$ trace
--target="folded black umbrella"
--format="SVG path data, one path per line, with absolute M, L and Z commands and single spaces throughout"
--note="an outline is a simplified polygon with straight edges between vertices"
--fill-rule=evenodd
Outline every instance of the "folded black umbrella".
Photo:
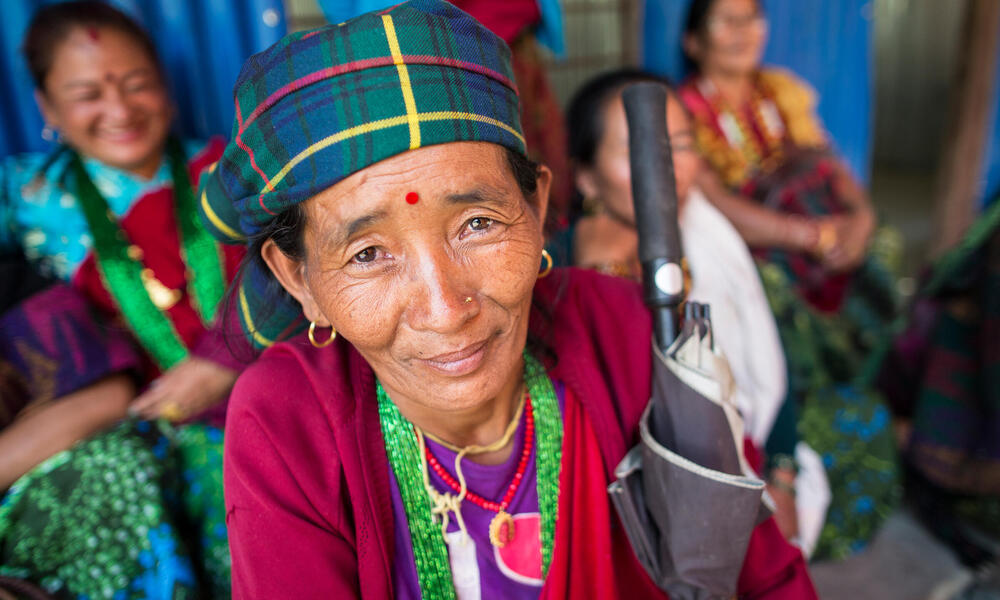
M 637 556 L 657 585 L 675 599 L 732 598 L 753 527 L 771 514 L 762 502 L 763 482 L 753 475 L 742 453 L 742 419 L 726 395 L 726 362 L 714 351 L 700 346 L 700 340 L 678 339 L 666 355 L 654 348 L 652 397 L 640 423 L 640 442 L 616 468 L 616 481 L 608 488 Z M 700 364 L 690 360 L 700 355 Z
M 665 119 L 666 88 L 657 84 L 642 83 L 630 86 L 623 94 L 629 125 L 633 188 L 646 302 L 654 316 L 653 374 L 651 400 L 640 422 L 640 443 L 621 460 L 609 492 L 638 558 L 657 585 L 675 600 L 733 598 L 753 527 L 771 514 L 762 501 L 764 483 L 754 476 L 743 455 L 743 423 L 731 399 L 732 379 L 725 359 L 716 349 L 714 339 L 726 333 L 712 331 L 709 308 L 688 303 L 683 328 L 678 337 L 678 308 L 684 297 L 676 194 Z

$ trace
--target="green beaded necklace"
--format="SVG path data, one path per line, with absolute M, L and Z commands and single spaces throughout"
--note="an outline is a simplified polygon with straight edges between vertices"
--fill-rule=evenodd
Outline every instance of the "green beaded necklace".
M 141 251 L 131 243 L 87 172 L 78 154 L 74 153 L 71 164 L 76 180 L 76 191 L 91 233 L 99 271 L 113 299 L 133 333 L 163 371 L 189 356 L 188 351 L 165 311 L 180 298 L 180 291 L 166 289 L 141 262 Z M 226 288 L 223 262 L 217 244 L 198 221 L 197 208 L 186 162 L 179 142 L 171 137 L 167 144 L 167 155 L 173 180 L 175 215 L 180 235 L 181 257 L 187 267 L 187 290 L 193 305 L 206 326 L 212 323 Z
M 407 518 L 422 598 L 455 599 L 455 594 L 447 547 L 439 524 L 431 512 L 431 501 L 425 490 L 420 466 L 421 458 L 413 425 L 403 417 L 380 383 L 376 382 L 379 416 L 388 458 L 399 487 Z M 531 396 L 536 432 L 536 454 L 537 488 L 541 521 L 541 538 L 543 573 L 547 573 L 552 557 L 555 525 L 557 514 L 562 441 L 562 420 L 557 398 L 551 382 L 543 366 L 525 351 L 524 356 L 524 380 Z

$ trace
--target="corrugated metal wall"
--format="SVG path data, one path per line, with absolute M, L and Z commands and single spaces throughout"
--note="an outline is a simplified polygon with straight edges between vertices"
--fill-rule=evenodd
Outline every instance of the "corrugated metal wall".
M 551 59 L 547 65 L 551 84 L 561 104 L 565 106 L 575 91 L 584 83 L 599 73 L 629 65 L 634 67 L 637 63 L 637 52 L 636 35 L 639 0 L 562 0 L 564 18 L 567 56 L 563 59 Z
M 876 79 L 875 160 L 881 165 L 904 170 L 933 171 L 938 168 L 949 122 L 953 96 L 952 86 L 956 76 L 964 17 L 969 5 L 968 0 L 950 0 L 946 2 L 930 2 L 926 0 L 876 0 L 875 32 L 876 48 Z M 982 180 L 979 191 L 985 202 L 993 199 L 1000 191 L 1000 63 L 995 78 L 992 124 L 982 167 Z
M 876 70 L 875 160 L 883 165 L 899 169 L 936 169 L 940 156 L 940 148 L 944 139 L 962 21 L 968 2 L 964 0 L 950 0 L 946 2 L 929 2 L 925 0 L 876 0 L 875 24 Z
M 873 8 L 871 0 L 804 1 L 800 0 L 765 0 L 764 5 L 770 24 L 770 37 L 765 56 L 766 63 L 787 67 L 811 83 L 820 95 L 819 112 L 839 151 L 855 171 L 866 181 L 869 177 L 872 151 L 872 105 L 873 59 L 872 26 Z M 680 41 L 689 0 L 646 0 L 642 22 L 642 65 L 676 80 L 683 77 L 684 71 Z
M 174 99 L 179 109 L 178 129 L 185 136 L 204 138 L 214 134 L 229 135 L 232 126 L 233 116 L 232 88 L 244 60 L 253 53 L 265 48 L 284 36 L 286 28 L 282 0 L 117 0 L 111 2 L 136 18 L 151 32 L 169 76 Z M 49 3 L 41 0 L 4 0 L 4 15 L 0 22 L 0 83 L 5 91 L 0 107 L 0 156 L 23 151 L 44 149 L 46 145 L 39 136 L 43 123 L 33 100 L 31 81 L 19 49 L 25 30 L 36 7 Z

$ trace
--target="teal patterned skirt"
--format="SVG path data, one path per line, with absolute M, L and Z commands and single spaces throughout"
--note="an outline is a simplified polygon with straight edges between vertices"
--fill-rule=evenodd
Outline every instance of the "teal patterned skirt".
M 889 320 L 867 300 L 864 287 L 851 289 L 840 311 L 834 314 L 820 313 L 805 303 L 797 293 L 787 272 L 774 263 L 759 262 L 758 266 L 765 291 L 775 317 L 788 365 L 789 395 L 798 436 L 822 457 L 831 492 L 831 501 L 819 540 L 812 556 L 812 560 L 839 559 L 863 549 L 899 502 L 901 494 L 896 446 L 889 412 L 881 396 L 870 386 L 862 383 L 872 349 L 889 331 Z M 880 296 L 892 294 L 890 276 L 877 260 L 869 258 L 859 278 L 870 288 L 882 288 Z
M 174 428 L 162 422 L 127 421 L 50 458 L 19 479 L 0 500 L 0 574 L 33 581 L 60 598 L 167 599 L 229 597 L 230 568 L 222 490 L 222 430 L 206 425 L 192 424 Z

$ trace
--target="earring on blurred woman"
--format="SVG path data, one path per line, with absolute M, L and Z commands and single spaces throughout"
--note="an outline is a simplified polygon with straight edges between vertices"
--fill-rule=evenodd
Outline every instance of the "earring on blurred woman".
M 323 342 L 317 342 L 315 338 L 316 321 L 311 321 L 308 331 L 308 339 L 313 346 L 317 348 L 322 348 L 330 345 L 336 339 L 337 333 L 335 329 L 331 326 L 331 333 L 328 339 Z
M 57 140 L 57 134 L 56 130 L 52 127 L 50 125 L 46 124 L 41 131 L 41 135 L 42 139 L 48 142 L 53 142 Z
M 544 268 L 540 271 L 538 275 L 538 279 L 541 279 L 547 276 L 551 271 L 553 267 L 553 260 L 551 256 L 547 251 L 548 250 L 543 249 L 541 254 L 542 258 L 545 262 Z

